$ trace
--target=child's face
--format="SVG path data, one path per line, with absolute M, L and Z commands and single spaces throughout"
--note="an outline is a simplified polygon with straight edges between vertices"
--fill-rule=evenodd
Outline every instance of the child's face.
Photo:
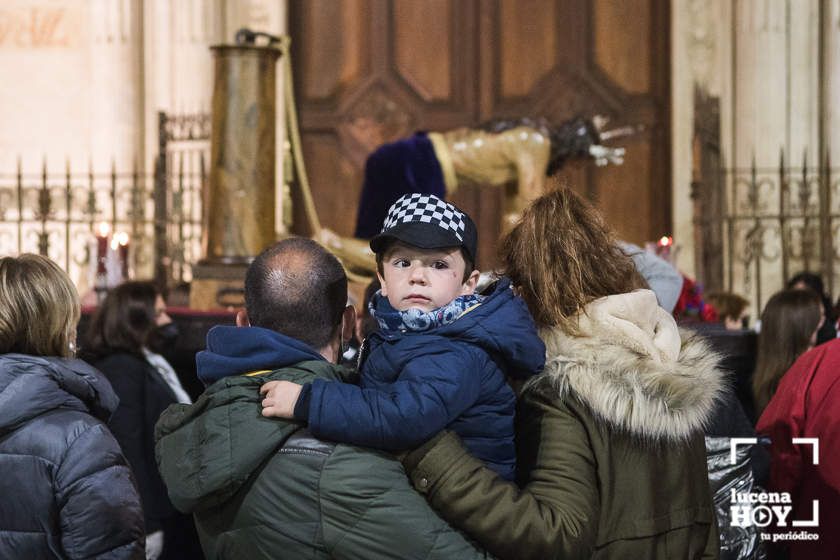
M 380 276 L 381 292 L 395 309 L 403 311 L 412 308 L 418 308 L 424 311 L 429 311 L 446 305 L 458 296 L 474 293 L 479 273 L 473 270 L 467 281 L 463 281 L 466 264 L 460 250 L 456 248 L 433 249 L 423 249 L 396 243 L 386 253 L 382 263 L 383 272 Z

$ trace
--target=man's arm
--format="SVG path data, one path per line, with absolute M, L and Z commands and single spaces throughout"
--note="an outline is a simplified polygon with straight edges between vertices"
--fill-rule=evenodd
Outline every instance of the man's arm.
M 321 498 L 323 535 L 326 547 L 335 559 L 419 559 L 438 560 L 491 558 L 473 543 L 441 519 L 411 486 L 400 464 L 389 454 L 342 445 L 337 447 L 325 466 L 319 490 Z

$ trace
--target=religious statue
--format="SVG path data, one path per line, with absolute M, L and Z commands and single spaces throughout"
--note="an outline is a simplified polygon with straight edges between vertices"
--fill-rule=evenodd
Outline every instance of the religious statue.
M 578 117 L 554 126 L 544 119 L 523 118 L 494 120 L 474 128 L 463 127 L 443 132 L 419 132 L 410 137 L 380 146 L 367 159 L 354 239 L 344 238 L 325 228 L 317 235 L 318 240 L 342 258 L 347 266 L 360 272 L 366 269 L 374 271 L 373 255 L 367 246 L 367 239 L 379 233 L 389 207 L 402 195 L 414 192 L 433 194 L 445 199 L 465 183 L 494 186 L 511 185 L 505 200 L 505 226 L 514 223 L 523 209 L 545 191 L 546 179 L 556 173 L 570 159 L 593 158 L 597 165 L 622 164 L 625 148 L 603 146 L 602 141 L 636 133 L 641 127 L 627 127 L 602 132 L 607 120 L 598 116 L 591 119 Z

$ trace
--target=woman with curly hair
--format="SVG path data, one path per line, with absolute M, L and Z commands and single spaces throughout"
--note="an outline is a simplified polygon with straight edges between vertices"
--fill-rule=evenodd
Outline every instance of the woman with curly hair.
M 546 347 L 547 360 L 544 372 L 523 387 L 516 419 L 517 484 L 504 481 L 468 454 L 454 434 L 445 432 L 405 457 L 404 463 L 415 485 L 447 521 L 471 535 L 491 553 L 503 559 L 600 558 L 717 558 L 719 546 L 706 464 L 704 426 L 724 385 L 715 356 L 700 339 L 680 333 L 674 320 L 655 300 L 595 209 L 567 188 L 537 198 L 503 241 L 501 250 L 505 271 L 533 314 Z

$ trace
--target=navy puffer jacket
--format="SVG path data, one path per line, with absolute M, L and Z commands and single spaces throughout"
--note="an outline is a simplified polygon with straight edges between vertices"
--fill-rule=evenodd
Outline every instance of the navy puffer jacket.
M 317 380 L 311 386 L 308 421 L 311 430 L 317 437 L 387 450 L 397 450 L 415 447 L 446 427 L 457 433 L 471 453 L 505 478 L 512 479 L 515 471 L 514 423 L 515 395 L 506 381 L 506 375 L 519 379 L 526 379 L 542 370 L 545 358 L 545 348 L 524 302 L 512 292 L 508 279 L 498 281 L 484 301 L 451 323 L 426 332 L 377 332 L 368 337 L 369 353 L 362 357 L 360 387 Z
M 116 441 L 101 420 L 107 419 L 117 406 L 117 397 L 102 374 L 81 360 L 46 358 L 17 354 L 0 355 L 0 495 L 0 558 L 75 558 L 144 559 L 144 530 L 142 509 L 129 468 Z

